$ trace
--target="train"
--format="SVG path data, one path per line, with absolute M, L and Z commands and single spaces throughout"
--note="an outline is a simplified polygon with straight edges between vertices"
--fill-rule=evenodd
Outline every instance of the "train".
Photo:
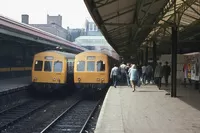
M 83 88 L 88 90 L 95 91 L 101 90 L 110 85 L 110 73 L 113 66 L 113 65 L 118 63 L 118 61 L 110 56 L 106 54 L 96 51 L 86 51 L 81 53 L 80 53 L 75 56 L 74 69 L 74 83 L 77 88 Z
M 36 89 L 36 91 L 43 92 L 51 92 L 55 90 L 58 90 L 66 85 L 65 89 L 77 88 L 78 89 L 85 89 L 93 91 L 101 90 L 110 85 L 110 77 L 109 79 L 111 69 L 115 63 L 119 63 L 117 62 L 119 61 L 103 53 L 96 51 L 87 51 L 77 54 L 77 55 L 69 53 L 57 51 L 46 51 L 35 54 L 34 56 L 32 68 L 32 87 Z
M 74 72 L 73 74 L 74 68 L 74 66 L 75 54 L 57 51 L 53 50 L 48 50 L 50 51 L 46 51 L 35 54 L 34 57 L 32 67 L 32 87 L 36 89 L 36 91 L 45 92 L 51 92 L 65 86 L 68 86 L 69 89 L 74 84 L 73 80 Z

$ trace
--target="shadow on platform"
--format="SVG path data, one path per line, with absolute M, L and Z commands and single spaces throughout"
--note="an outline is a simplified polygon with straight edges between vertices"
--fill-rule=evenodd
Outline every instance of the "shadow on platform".
M 194 86 L 189 86 L 185 87 L 182 85 L 177 85 L 177 98 L 189 105 L 200 111 L 200 105 L 199 103 L 200 99 L 200 95 L 199 90 L 195 89 L 194 90 Z M 163 90 L 164 90 L 168 92 L 169 94 L 170 97 L 171 88 L 171 85 L 167 86 L 169 87 L 164 87 L 164 84 L 162 88 L 160 89 Z

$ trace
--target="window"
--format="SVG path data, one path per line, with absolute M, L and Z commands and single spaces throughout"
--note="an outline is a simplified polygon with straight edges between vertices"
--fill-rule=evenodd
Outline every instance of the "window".
M 62 67 L 63 63 L 61 61 L 57 61 L 55 62 L 54 63 L 54 72 L 62 72 Z
M 35 63 L 34 70 L 37 71 L 42 71 L 43 63 L 43 61 L 40 61 L 36 60 Z
M 94 31 L 97 31 L 98 30 L 96 25 L 94 25 Z
M 45 61 L 44 70 L 45 71 L 51 72 L 52 70 L 52 61 Z
M 95 31 L 95 24 L 93 24 L 93 31 Z
M 87 64 L 87 71 L 93 72 L 94 70 L 95 72 L 95 62 L 93 61 L 88 61 Z
M 89 23 L 89 31 L 93 31 L 93 27 L 92 23 Z
M 85 61 L 79 61 L 77 64 L 77 71 L 84 71 L 85 69 Z
M 100 61 L 97 62 L 97 71 L 105 71 L 105 63 L 104 62 L 100 60 Z

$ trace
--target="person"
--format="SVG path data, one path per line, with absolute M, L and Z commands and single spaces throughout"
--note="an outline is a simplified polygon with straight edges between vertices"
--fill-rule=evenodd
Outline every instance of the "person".
M 165 85 L 167 88 L 168 84 L 168 80 L 171 70 L 170 66 L 169 66 L 167 61 L 166 61 L 164 66 L 163 67 L 163 74 L 165 81 Z
M 138 64 L 136 67 L 137 70 L 139 75 L 139 81 L 142 75 L 142 69 L 141 65 Z
M 120 66 L 121 80 L 122 83 L 125 83 L 126 77 L 126 73 L 125 72 L 126 66 L 124 62 L 122 62 L 122 64 Z
M 154 81 L 158 87 L 159 90 L 161 87 L 162 71 L 162 63 L 160 63 L 162 62 L 158 63 L 155 69 L 154 76 Z
M 148 84 L 149 84 L 152 78 L 153 70 L 153 68 L 152 67 L 149 63 L 146 68 L 146 77 Z
M 143 65 L 142 68 L 142 83 L 145 84 L 146 84 L 146 65 Z
M 130 84 L 130 80 L 129 73 L 130 65 L 131 64 L 127 63 L 125 70 L 127 82 L 128 87 L 132 86 Z
M 135 88 L 137 84 L 138 78 L 139 77 L 138 72 L 135 65 L 133 64 L 130 70 L 130 74 L 129 72 L 131 86 L 133 89 L 133 93 L 135 90 Z
M 118 72 L 118 68 L 116 64 L 114 64 L 114 66 L 111 71 L 110 76 L 110 77 L 113 81 L 113 85 L 116 89 L 117 82 L 118 78 L 117 80 Z

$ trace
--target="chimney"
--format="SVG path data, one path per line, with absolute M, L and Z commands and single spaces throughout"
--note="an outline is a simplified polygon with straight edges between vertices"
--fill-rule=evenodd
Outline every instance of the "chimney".
M 21 22 L 27 24 L 29 24 L 29 15 L 25 14 L 22 14 L 21 18 L 22 16 L 21 20 L 22 18 Z

